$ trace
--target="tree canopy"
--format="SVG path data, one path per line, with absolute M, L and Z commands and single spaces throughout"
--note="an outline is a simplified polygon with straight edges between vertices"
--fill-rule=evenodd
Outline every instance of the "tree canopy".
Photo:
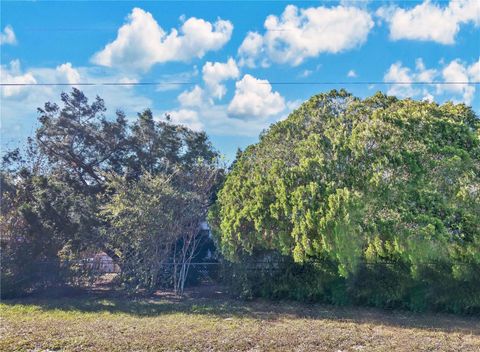
M 476 312 L 480 310 L 480 121 L 471 108 L 463 104 L 444 104 L 391 97 L 380 93 L 365 99 L 357 98 L 343 90 L 313 96 L 285 119 L 274 124 L 260 135 L 259 142 L 240 152 L 225 176 L 217 154 L 205 134 L 171 122 L 168 115 L 158 120 L 148 108 L 131 121 L 120 111 L 109 117 L 102 98 L 97 97 L 91 102 L 78 88 L 61 95 L 61 105 L 49 102 L 38 110 L 40 126 L 24 151 L 14 150 L 4 155 L 0 177 L 1 187 L 0 242 L 2 249 L 1 296 L 82 279 L 81 272 L 71 270 L 70 262 L 79 263 L 94 252 L 105 251 L 121 267 L 120 281 L 130 288 L 155 289 L 161 285 L 173 285 L 176 292 L 183 292 L 190 265 L 199 248 L 202 224 L 210 206 L 209 220 L 218 247 L 223 255 L 221 275 L 230 279 L 240 292 L 299 299 L 316 299 L 337 303 L 355 302 L 380 306 Z
M 194 242 L 211 203 L 220 172 L 218 155 L 205 134 L 171 122 L 168 116 L 156 120 L 149 108 L 138 114 L 137 119 L 130 123 L 122 111 L 116 111 L 113 116 L 108 116 L 104 101 L 98 95 L 92 102 L 79 90 L 74 87 L 70 93 L 61 93 L 61 104 L 48 102 L 39 110 L 39 125 L 34 138 L 29 139 L 25 151 L 15 150 L 4 154 L 1 174 L 1 197 L 2 292 L 28 290 L 50 283 L 42 278 L 46 271 L 60 273 L 60 267 L 68 260 L 80 260 L 90 253 L 105 251 L 120 265 L 129 265 L 134 261 L 125 259 L 150 255 L 148 266 L 132 266 L 137 270 L 122 270 L 126 282 L 133 281 L 152 288 L 159 282 L 149 269 L 171 259 L 174 245 Z M 148 250 L 160 246 L 169 249 L 153 257 Z M 37 269 L 46 263 L 50 266 L 40 273 Z M 190 245 L 188 255 L 194 252 Z
M 260 249 L 276 250 L 298 262 L 327 259 L 336 263 L 339 275 L 347 277 L 355 273 L 361 263 L 389 262 L 406 263 L 414 273 L 416 268 L 427 263 L 449 263 L 454 276 L 461 277 L 465 262 L 480 264 L 480 130 L 480 121 L 472 110 L 465 105 L 448 103 L 441 105 L 427 101 L 402 100 L 379 93 L 362 100 L 342 90 L 313 96 L 285 119 L 273 125 L 261 135 L 258 143 L 250 146 L 239 156 L 227 177 L 210 215 L 222 253 L 232 260 Z

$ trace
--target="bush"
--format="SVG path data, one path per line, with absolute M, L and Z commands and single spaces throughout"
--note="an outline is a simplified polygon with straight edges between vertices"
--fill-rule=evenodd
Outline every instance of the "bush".
M 422 310 L 430 309 L 471 312 L 478 309 L 479 285 L 477 270 L 480 263 L 480 121 L 471 108 L 462 104 L 423 102 L 386 96 L 380 93 L 362 100 L 342 90 L 317 95 L 305 102 L 286 119 L 274 124 L 260 136 L 260 141 L 239 154 L 227 177 L 210 214 L 210 218 L 220 249 L 227 259 L 240 263 L 247 256 L 260 251 L 276 251 L 296 263 L 259 287 L 268 291 L 268 295 L 351 303 Z
M 269 257 L 275 256 L 276 262 L 262 262 L 266 255 L 264 253 L 242 258 L 238 263 L 227 262 L 223 263 L 223 280 L 228 286 L 233 294 L 241 298 L 248 299 L 259 297 L 278 300 L 284 299 L 308 302 L 318 302 L 339 305 L 360 305 L 391 309 L 406 309 L 419 312 L 424 311 L 441 311 L 457 313 L 476 314 L 480 312 L 480 287 L 479 268 L 471 266 L 462 270 L 468 270 L 472 276 L 470 280 L 452 280 L 451 271 L 445 263 L 430 264 L 417 268 L 415 276 L 411 275 L 412 268 L 400 263 L 377 263 L 373 265 L 360 265 L 358 271 L 347 279 L 337 275 L 335 263 L 326 260 L 309 263 L 296 263 L 289 257 L 268 253 Z

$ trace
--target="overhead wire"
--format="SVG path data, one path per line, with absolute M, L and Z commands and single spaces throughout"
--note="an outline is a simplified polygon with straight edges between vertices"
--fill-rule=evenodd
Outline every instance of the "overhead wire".
M 369 85 L 373 84 L 380 85 L 480 85 L 480 81 L 411 81 L 413 82 L 405 81 L 307 81 L 303 82 L 293 81 L 270 81 L 268 82 L 258 82 L 255 84 L 264 85 Z M 147 81 L 145 82 L 75 82 L 77 83 L 69 82 L 22 83 L 6 83 L 0 82 L 0 87 L 37 86 L 117 86 L 150 86 L 173 85 L 193 85 L 201 83 L 196 81 L 190 82 L 165 82 Z

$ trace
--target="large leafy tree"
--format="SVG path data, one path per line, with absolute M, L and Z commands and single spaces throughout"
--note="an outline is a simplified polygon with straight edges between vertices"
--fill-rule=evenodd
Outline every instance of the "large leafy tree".
M 61 263 L 67 258 L 77 258 L 87 251 L 104 250 L 117 261 L 129 244 L 117 240 L 111 233 L 118 224 L 100 215 L 101 210 L 114 199 L 118 199 L 116 185 L 121 190 L 124 185 L 120 182 L 112 183 L 114 179 L 122 180 L 132 186 L 132 190 L 140 190 L 144 177 L 169 178 L 174 189 L 181 189 L 187 194 L 198 194 L 199 190 L 188 189 L 198 184 L 194 178 L 200 165 L 217 172 L 217 155 L 204 132 L 195 132 L 186 127 L 173 124 L 168 119 L 156 121 L 148 109 L 138 115 L 138 120 L 129 125 L 123 112 L 117 111 L 114 116 L 107 116 L 104 101 L 97 96 L 92 102 L 79 90 L 75 88 L 69 93 L 61 93 L 61 104 L 47 102 L 43 107 L 38 109 L 40 125 L 34 139 L 29 139 L 25 153 L 18 150 L 7 153 L 3 159 L 2 172 L 2 219 L 2 278 L 10 277 L 13 283 L 26 272 L 39 267 L 40 263 Z M 177 225 L 183 222 L 181 217 L 198 213 L 177 213 Z M 212 199 L 211 191 L 205 189 L 206 198 Z M 137 221 L 142 222 L 142 215 L 140 211 Z M 189 226 L 199 226 L 197 221 Z M 30 287 L 35 286 L 35 282 L 30 281 Z M 157 211 L 166 205 L 162 203 Z M 132 246 L 135 238 L 131 236 Z
M 300 262 L 325 259 L 336 263 L 339 276 L 350 277 L 358 271 L 361 264 L 382 262 L 406 264 L 413 275 L 428 264 L 446 263 L 450 277 L 472 280 L 472 273 L 465 264 L 480 263 L 480 136 L 480 121 L 470 108 L 462 104 L 421 102 L 408 99 L 401 100 L 378 93 L 362 101 L 344 91 L 332 91 L 327 94 L 316 95 L 304 103 L 285 120 L 277 123 L 261 135 L 260 142 L 247 148 L 239 157 L 227 178 L 210 215 L 223 253 L 232 260 L 260 249 L 276 250 Z

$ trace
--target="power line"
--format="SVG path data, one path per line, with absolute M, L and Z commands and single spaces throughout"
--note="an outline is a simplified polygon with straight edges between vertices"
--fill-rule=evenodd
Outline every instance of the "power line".
M 197 84 L 197 82 L 81 82 L 77 83 L 0 83 L 0 86 L 139 86 L 162 85 L 190 85 Z
M 255 84 L 286 85 L 369 85 L 373 84 L 378 85 L 480 85 L 480 81 L 475 81 L 471 82 L 467 81 L 417 81 L 413 82 L 403 81 L 352 81 L 315 81 L 305 82 L 283 81 L 273 81 L 271 82 L 258 82 Z M 31 86 L 32 87 L 37 86 L 41 87 L 44 86 L 146 86 L 179 85 L 192 85 L 199 84 L 199 82 L 87 82 L 69 83 L 61 82 L 59 83 L 48 82 L 44 83 L 0 83 L 0 86 L 5 87 Z
M 337 84 L 346 85 L 365 85 L 369 84 L 390 85 L 454 85 L 459 84 L 466 85 L 464 84 L 472 85 L 476 85 L 480 84 L 480 82 L 456 81 L 445 81 L 441 82 L 437 81 L 418 81 L 414 82 L 402 81 L 398 82 L 386 81 L 355 81 L 351 82 L 347 81 L 339 81 L 337 82 L 333 81 L 303 82 L 269 82 L 263 84 L 290 85 L 310 85 L 308 84 L 317 85 L 339 85 Z

